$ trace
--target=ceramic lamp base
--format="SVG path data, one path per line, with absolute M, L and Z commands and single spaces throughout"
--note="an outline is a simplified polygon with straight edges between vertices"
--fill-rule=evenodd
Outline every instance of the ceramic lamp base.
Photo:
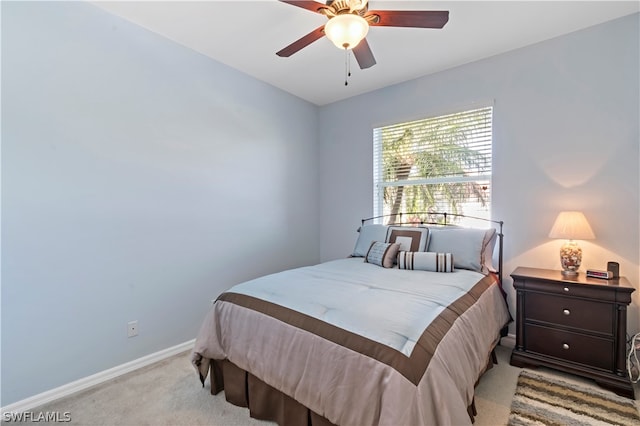
M 574 276 L 579 275 L 577 271 L 581 265 L 582 255 L 582 251 L 575 241 L 570 240 L 561 247 L 560 252 L 561 265 L 563 269 L 562 274 L 566 276 Z

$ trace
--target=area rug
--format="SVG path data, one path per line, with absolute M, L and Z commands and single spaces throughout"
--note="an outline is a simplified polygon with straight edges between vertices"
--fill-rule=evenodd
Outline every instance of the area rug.
M 584 386 L 569 383 L 564 381 L 523 370 L 519 376 L 515 395 L 512 402 L 508 426 L 533 425 L 631 425 L 636 426 L 640 425 L 640 415 L 634 401 L 611 393 Z

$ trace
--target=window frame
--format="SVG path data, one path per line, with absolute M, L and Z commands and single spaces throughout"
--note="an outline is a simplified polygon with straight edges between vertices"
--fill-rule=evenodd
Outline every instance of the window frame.
M 483 102 L 471 105 L 467 105 L 450 110 L 413 119 L 406 120 L 375 127 L 372 132 L 373 138 L 373 216 L 376 217 L 385 215 L 384 207 L 384 192 L 387 187 L 401 187 L 448 183 L 482 182 L 483 181 L 489 182 L 489 199 L 486 211 L 487 219 L 491 220 L 491 213 L 493 165 L 494 132 L 495 118 L 495 108 L 493 102 Z M 490 149 L 490 169 L 488 173 L 484 173 L 466 176 L 457 175 L 451 176 L 439 176 L 424 178 L 411 178 L 395 181 L 383 181 L 384 166 L 382 140 L 381 132 L 385 129 L 420 122 L 427 122 L 431 120 L 438 120 L 448 116 L 470 113 L 476 111 L 483 111 L 488 109 L 490 134 L 488 145 Z M 479 115 L 487 113 L 479 112 Z

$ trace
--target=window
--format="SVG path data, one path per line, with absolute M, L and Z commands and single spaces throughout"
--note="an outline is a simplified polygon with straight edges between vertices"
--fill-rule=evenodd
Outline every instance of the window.
M 374 216 L 403 213 L 402 221 L 433 221 L 437 218 L 414 214 L 418 212 L 447 212 L 490 219 L 492 156 L 492 106 L 382 127 L 374 129 Z M 464 225 L 473 225 L 472 221 L 465 221 Z

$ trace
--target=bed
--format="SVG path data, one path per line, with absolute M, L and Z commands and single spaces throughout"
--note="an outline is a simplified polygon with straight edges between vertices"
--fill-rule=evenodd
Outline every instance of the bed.
M 502 243 L 502 222 L 490 222 L 500 228 L 476 229 L 448 226 L 447 215 L 437 225 L 422 222 L 396 225 L 370 223 L 373 218 L 363 220 L 354 249 L 349 257 L 281 272 L 238 284 L 219 296 L 202 323 L 191 358 L 203 386 L 208 377 L 212 395 L 225 390 L 225 398 L 232 404 L 248 407 L 251 417 L 275 421 L 279 424 L 400 425 L 471 424 L 475 415 L 474 388 L 480 377 L 495 361 L 494 350 L 510 319 L 501 285 Z M 497 239 L 498 268 L 492 266 Z

